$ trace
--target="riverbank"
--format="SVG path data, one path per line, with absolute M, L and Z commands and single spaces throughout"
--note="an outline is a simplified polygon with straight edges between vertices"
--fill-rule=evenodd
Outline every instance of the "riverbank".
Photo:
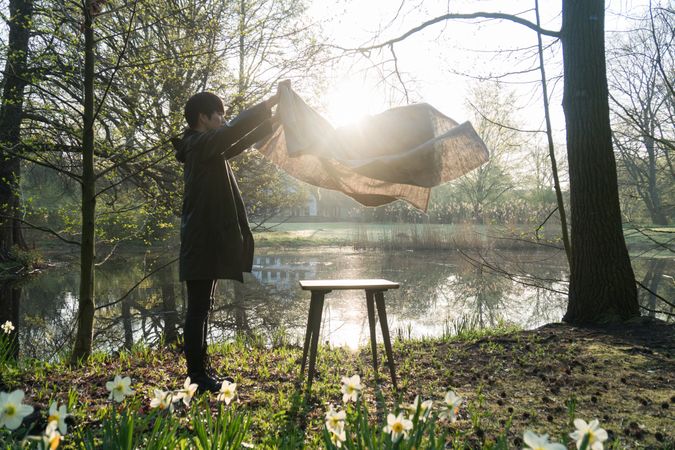
M 302 348 L 285 343 L 270 347 L 255 338 L 213 346 L 212 364 L 220 373 L 233 376 L 237 384 L 236 410 L 250 414 L 251 425 L 245 440 L 263 448 L 274 448 L 282 434 L 292 432 L 310 448 L 321 446 L 324 417 L 328 404 L 341 405 L 340 377 L 361 374 L 363 397 L 370 411 L 374 427 L 384 419 L 376 413 L 394 409 L 397 402 L 410 403 L 417 394 L 422 400 L 433 399 L 437 406 L 449 388 L 463 398 L 456 422 L 438 422 L 437 429 L 446 431 L 459 448 L 463 445 L 473 448 L 487 447 L 501 437 L 505 438 L 509 448 L 523 448 L 522 436 L 525 430 L 547 433 L 558 442 L 572 430 L 571 418 L 598 419 L 616 448 L 674 448 L 675 438 L 672 429 L 675 405 L 675 326 L 646 318 L 631 324 L 595 329 L 582 329 L 554 323 L 532 331 L 500 329 L 476 333 L 469 332 L 454 338 L 395 341 L 394 348 L 400 391 L 395 395 L 383 367 L 379 386 L 375 383 L 369 349 L 364 347 L 354 353 L 342 348 L 320 347 L 317 373 L 308 405 L 297 408 L 297 380 Z M 153 388 L 180 389 L 183 382 L 183 358 L 177 347 L 157 350 L 141 349 L 117 355 L 96 355 L 83 368 L 71 369 L 62 364 L 25 363 L 20 370 L 5 370 L 3 390 L 24 389 L 27 401 L 45 414 L 50 401 L 69 402 L 74 415 L 71 428 L 75 434 L 63 441 L 64 448 L 69 448 L 79 429 L 100 432 L 101 419 L 110 405 L 105 385 L 116 374 L 131 377 L 142 415 L 147 413 Z M 178 409 L 174 414 L 179 425 L 175 432 L 189 438 L 195 431 L 179 417 L 185 414 Z M 217 409 L 213 395 L 209 402 Z
M 484 250 L 488 249 L 511 250 L 563 250 L 560 227 L 552 224 L 547 224 L 540 228 L 533 224 L 455 224 L 324 222 L 311 223 L 292 222 L 277 224 L 268 224 L 271 231 L 261 231 L 254 233 L 257 247 L 295 247 L 311 245 L 340 246 L 348 246 L 359 249 L 406 250 Z M 642 257 L 672 256 L 667 250 L 675 231 L 674 227 L 645 227 L 624 227 L 624 234 L 628 250 Z

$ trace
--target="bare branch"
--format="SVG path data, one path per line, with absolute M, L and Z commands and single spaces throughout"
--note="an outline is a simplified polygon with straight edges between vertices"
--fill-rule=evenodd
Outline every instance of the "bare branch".
M 62 236 L 57 232 L 49 228 L 38 226 L 18 217 L 9 215 L 4 215 L 0 214 L 0 218 L 5 219 L 9 219 L 18 221 L 34 229 L 45 232 L 54 236 L 60 240 L 66 243 L 76 245 L 82 245 L 77 241 L 71 240 Z
M 100 267 L 110 259 L 119 245 L 120 241 L 117 241 L 113 246 L 109 253 L 107 254 L 105 258 L 99 262 L 94 264 L 95 267 Z
M 101 305 L 96 306 L 95 311 L 106 307 L 112 306 L 123 301 L 127 297 L 145 280 L 159 271 L 178 261 L 179 258 L 175 258 L 170 261 L 160 266 L 149 273 L 142 278 L 135 284 L 121 297 L 111 302 Z
M 406 103 L 410 103 L 409 94 L 404 82 L 401 76 L 398 65 L 398 59 L 395 52 L 393 44 L 389 46 L 394 62 L 394 67 L 395 73 L 403 89 L 406 101 Z
M 499 127 L 514 131 L 524 133 L 528 133 L 537 134 L 546 133 L 542 130 L 530 130 L 517 128 L 513 127 L 494 121 L 485 115 L 483 113 L 480 109 L 469 100 L 467 99 L 467 103 L 485 120 L 490 123 Z
M 131 15 L 129 19 L 129 25 L 124 41 L 122 48 L 118 56 L 115 66 L 107 84 L 98 106 L 92 118 L 92 122 L 96 120 L 103 106 L 108 95 L 115 76 L 118 70 L 122 60 L 126 52 L 129 42 L 131 35 L 132 27 L 136 13 L 137 0 L 134 3 Z
M 637 285 L 650 293 L 650 294 L 659 299 L 668 305 L 674 308 L 675 308 L 675 304 L 672 303 L 667 300 L 663 297 L 659 295 L 658 294 L 647 287 L 639 281 L 635 280 Z
M 481 18 L 507 20 L 527 27 L 541 34 L 556 38 L 560 38 L 560 32 L 544 29 L 529 21 L 515 15 L 502 13 L 488 12 L 476 12 L 474 13 L 448 13 L 429 20 L 411 29 L 399 36 L 378 44 L 362 47 L 350 49 L 343 49 L 361 52 L 388 47 L 394 44 L 402 41 L 414 34 L 432 25 L 454 19 L 476 19 Z

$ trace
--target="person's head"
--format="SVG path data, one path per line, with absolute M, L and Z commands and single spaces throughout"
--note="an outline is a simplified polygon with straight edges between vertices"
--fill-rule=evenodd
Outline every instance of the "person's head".
M 184 115 L 189 127 L 193 129 L 202 131 L 217 128 L 221 126 L 223 122 L 224 108 L 222 100 L 215 94 L 208 92 L 201 92 L 192 96 L 185 105 L 184 111 Z

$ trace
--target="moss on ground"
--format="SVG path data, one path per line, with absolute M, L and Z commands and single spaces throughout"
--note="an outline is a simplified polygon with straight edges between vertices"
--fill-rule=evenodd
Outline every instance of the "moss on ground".
M 340 348 L 320 347 L 317 374 L 307 405 L 299 404 L 297 379 L 302 348 L 290 344 L 270 348 L 245 342 L 222 344 L 212 347 L 212 364 L 220 373 L 233 376 L 238 384 L 238 403 L 253 415 L 252 440 L 265 448 L 265 441 L 289 428 L 303 432 L 306 448 L 318 448 L 326 404 L 341 404 L 340 377 L 360 373 L 365 387 L 364 396 L 371 412 L 383 414 L 381 398 L 390 409 L 396 401 L 410 402 L 418 394 L 424 399 L 440 400 L 449 387 L 466 399 L 460 410 L 458 421 L 450 426 L 462 431 L 469 447 L 477 448 L 504 432 L 510 422 L 508 438 L 512 448 L 522 448 L 521 434 L 528 429 L 558 438 L 572 429 L 570 411 L 587 420 L 597 418 L 619 446 L 630 448 L 675 448 L 675 396 L 675 333 L 673 325 L 648 320 L 614 327 L 583 329 L 554 323 L 532 331 L 503 330 L 485 335 L 469 335 L 459 338 L 396 341 L 394 347 L 400 391 L 395 394 L 383 365 L 380 369 L 380 383 L 375 383 L 369 347 L 353 352 Z M 155 386 L 174 390 L 182 386 L 184 361 L 178 348 L 154 350 L 139 349 L 129 354 L 95 356 L 83 367 L 72 369 L 60 364 L 29 363 L 22 370 L 5 374 L 6 388 L 22 388 L 35 407 L 46 408 L 54 397 L 62 403 L 77 392 L 76 426 L 94 426 L 107 402 L 105 383 L 116 374 L 131 376 L 136 395 L 147 396 Z

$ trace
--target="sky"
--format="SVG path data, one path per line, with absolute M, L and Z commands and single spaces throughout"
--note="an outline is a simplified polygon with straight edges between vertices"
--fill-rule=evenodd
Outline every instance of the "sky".
M 506 21 L 468 20 L 454 20 L 434 25 L 396 45 L 398 68 L 409 94 L 409 101 L 427 102 L 458 122 L 468 120 L 473 112 L 467 104 L 471 89 L 480 77 L 497 76 L 505 89 L 515 91 L 519 100 L 513 110 L 518 122 L 526 129 L 544 129 L 543 110 L 536 53 L 509 51 L 536 45 L 536 33 L 526 27 Z M 392 38 L 425 21 L 448 12 L 467 12 L 484 11 L 517 14 L 534 22 L 533 1 L 453 0 L 314 0 L 309 11 L 310 15 L 320 22 L 329 41 L 337 46 L 347 48 L 360 47 Z M 348 123 L 365 114 L 373 114 L 406 102 L 399 82 L 391 76 L 383 85 L 381 73 L 365 58 L 342 60 L 330 73 L 325 94 L 321 100 L 323 111 L 335 125 Z M 549 83 L 552 120 L 556 141 L 564 142 L 564 118 L 561 105 L 562 95 L 562 73 L 561 48 L 558 42 L 545 52 L 547 76 Z M 608 40 L 631 25 L 626 16 L 636 16 L 645 6 L 646 1 L 606 0 L 606 27 Z M 540 0 L 541 22 L 544 28 L 557 31 L 561 25 L 561 0 Z M 369 53 L 373 61 L 383 56 L 391 60 L 391 52 Z M 544 37 L 544 46 L 553 42 L 552 38 Z M 506 75 L 517 71 L 532 71 L 519 75 Z

